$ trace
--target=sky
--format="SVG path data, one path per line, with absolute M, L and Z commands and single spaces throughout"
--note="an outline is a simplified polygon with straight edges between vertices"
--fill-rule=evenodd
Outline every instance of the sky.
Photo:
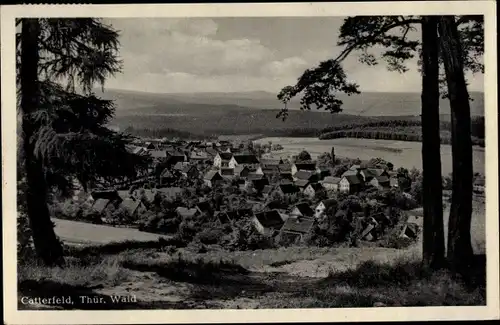
M 106 86 L 110 88 L 161 93 L 232 92 L 260 91 L 277 92 L 285 86 L 293 84 L 305 69 L 314 67 L 323 60 L 335 57 L 342 49 L 336 46 L 339 29 L 343 21 L 343 17 L 235 17 L 221 18 L 117 18 L 104 20 L 120 32 L 120 54 L 124 64 L 122 73 L 108 80 Z M 404 74 L 388 71 L 384 62 L 372 67 L 359 63 L 357 54 L 352 55 L 344 61 L 344 68 L 349 79 L 357 83 L 362 91 L 395 92 L 418 92 L 421 87 L 421 79 L 417 67 L 416 59 L 408 62 L 409 71 Z M 469 91 L 483 91 L 483 75 L 468 76 Z

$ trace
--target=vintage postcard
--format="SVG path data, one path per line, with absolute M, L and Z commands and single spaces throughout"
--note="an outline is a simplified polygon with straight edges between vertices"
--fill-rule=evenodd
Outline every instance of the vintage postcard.
M 314 322 L 499 319 L 499 259 L 496 12 L 494 1 L 415 2 L 122 5 L 39 5 L 1 6 L 2 192 L 5 324 L 64 324 L 254 322 Z

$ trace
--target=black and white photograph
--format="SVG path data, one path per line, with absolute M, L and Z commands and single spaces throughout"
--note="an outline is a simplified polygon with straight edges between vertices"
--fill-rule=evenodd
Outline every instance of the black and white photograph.
M 148 312 L 183 310 L 182 322 L 266 320 L 265 309 L 273 320 L 313 320 L 312 310 L 323 321 L 366 319 L 498 319 L 498 184 L 495 2 L 477 0 L 473 6 L 455 0 L 428 6 L 422 2 L 392 3 L 144 5 L 114 6 L 64 5 L 2 7 L 2 162 L 4 261 L 4 294 L 10 323 L 105 323 L 103 311 L 111 313 L 107 321 L 143 322 L 163 319 Z M 450 307 L 441 311 L 425 307 Z

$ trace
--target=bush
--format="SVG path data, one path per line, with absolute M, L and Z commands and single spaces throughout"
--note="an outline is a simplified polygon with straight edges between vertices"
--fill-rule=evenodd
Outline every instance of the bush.
M 196 235 L 196 239 L 200 241 L 203 244 L 209 245 L 218 243 L 224 235 L 224 233 L 222 229 L 218 228 L 214 229 L 206 228 L 200 232 Z

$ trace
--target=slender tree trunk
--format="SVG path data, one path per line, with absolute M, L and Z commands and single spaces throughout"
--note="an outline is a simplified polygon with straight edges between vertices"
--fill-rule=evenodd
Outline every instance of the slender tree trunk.
M 438 58 L 438 51 L 437 18 L 433 16 L 422 17 L 422 53 L 423 57 L 422 92 L 421 98 L 422 104 L 422 150 L 423 172 L 423 209 L 424 214 L 423 237 L 423 262 L 425 266 L 434 269 L 442 268 L 445 260 L 444 255 L 445 248 L 444 243 L 443 209 L 442 200 L 442 179 L 440 149 L 439 93 L 438 76 L 439 71 Z
M 34 156 L 34 145 L 30 142 L 36 127 L 30 117 L 32 112 L 38 110 L 39 100 L 38 67 L 39 58 L 38 49 L 38 37 L 40 33 L 40 27 L 37 19 L 23 19 L 21 40 L 22 44 L 20 73 L 21 83 L 21 107 L 23 114 L 22 122 L 23 140 L 23 146 L 25 158 L 27 185 L 27 191 L 26 195 L 27 205 L 27 212 L 32 232 L 35 249 L 38 257 L 47 265 L 61 264 L 62 260 L 63 252 L 61 244 L 55 234 L 53 225 L 51 221 L 47 204 L 47 187 L 42 162 Z
M 448 237 L 447 258 L 453 270 L 461 273 L 467 270 L 473 254 L 470 231 L 471 226 L 472 204 L 473 175 L 472 156 L 471 125 L 469 98 L 464 74 L 462 50 L 454 16 L 442 16 L 439 22 L 439 29 L 441 41 L 441 51 L 446 73 L 451 112 L 452 154 L 452 164 L 453 168 L 452 181 L 452 199 L 448 229 Z

